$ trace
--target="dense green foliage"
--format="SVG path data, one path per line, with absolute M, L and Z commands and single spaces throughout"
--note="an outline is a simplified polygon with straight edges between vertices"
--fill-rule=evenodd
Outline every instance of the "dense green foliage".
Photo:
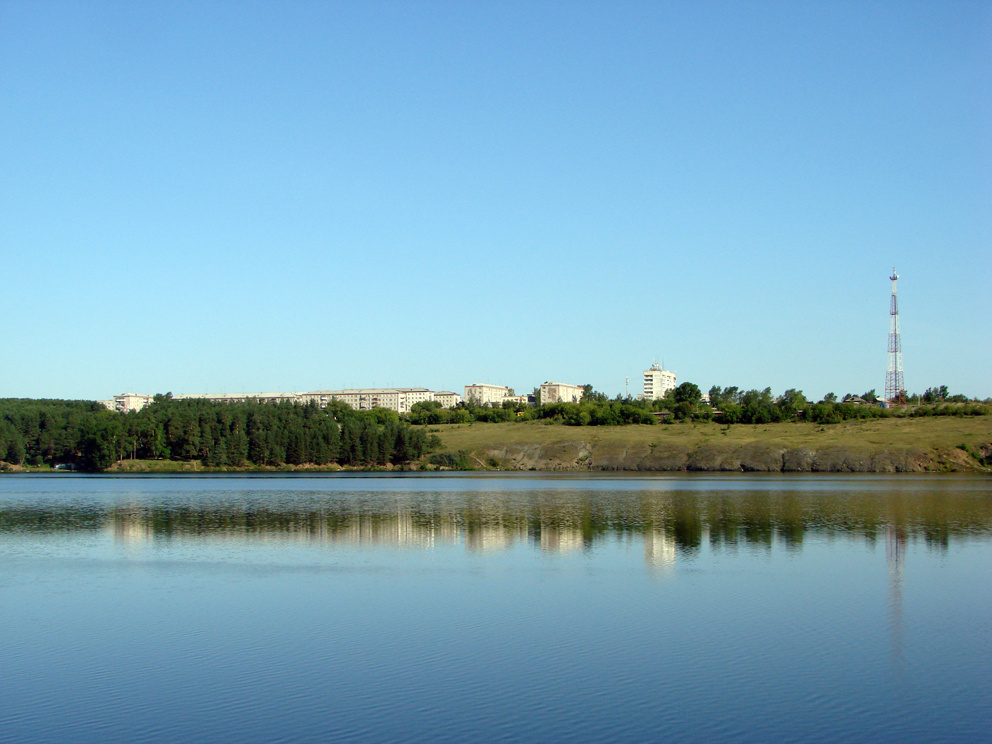
M 48 465 L 68 464 L 88 471 L 99 471 L 124 458 L 145 459 L 200 460 L 205 466 L 220 467 L 336 464 L 365 467 L 404 463 L 419 458 L 430 449 L 427 432 L 400 421 L 397 413 L 382 409 L 361 413 L 335 401 L 324 410 L 315 405 L 246 403 L 229 404 L 198 400 L 175 401 L 169 396 L 156 396 L 153 403 L 138 412 L 114 413 L 93 402 L 45 400 L 0 400 L 0 460 L 13 464 Z
M 405 417 L 410 423 L 423 425 L 480 422 L 493 422 L 540 420 L 568 425 L 603 425 L 652 424 L 656 421 L 649 408 L 641 401 L 626 399 L 610 400 L 596 394 L 577 403 L 554 403 L 534 406 L 517 403 L 506 403 L 501 406 L 477 405 L 463 402 L 453 409 L 444 409 L 436 402 L 416 403 Z
M 16 464 L 38 465 L 56 462 L 65 452 L 75 452 L 81 461 L 84 449 L 93 457 L 99 457 L 97 438 L 100 429 L 112 416 L 102 405 L 92 402 L 78 401 L 8 399 L 0 401 L 0 461 Z
M 532 406 L 516 403 L 494 406 L 463 403 L 452 409 L 444 409 L 436 402 L 417 403 L 404 418 L 412 424 L 427 425 L 540 420 L 572 426 L 650 424 L 691 420 L 712 420 L 729 424 L 762 424 L 804 420 L 816 423 L 836 423 L 846 420 L 906 416 L 947 415 L 989 415 L 992 411 L 988 403 L 970 402 L 963 396 L 948 396 L 946 386 L 930 389 L 924 395 L 910 398 L 916 405 L 884 408 L 873 389 L 859 395 L 847 394 L 840 401 L 832 392 L 817 403 L 808 400 L 801 390 L 790 389 L 775 397 L 770 388 L 743 391 L 736 387 L 712 387 L 709 392 L 709 404 L 703 402 L 703 395 L 695 383 L 684 382 L 662 399 L 647 401 L 628 397 L 611 399 L 587 385 L 580 403 L 557 403 Z
M 816 423 L 828 424 L 855 419 L 885 418 L 895 416 L 962 415 L 990 415 L 992 408 L 986 403 L 970 402 L 963 396 L 955 396 L 952 403 L 937 405 L 922 405 L 882 407 L 874 389 L 858 395 L 847 394 L 839 402 L 835 394 L 829 393 L 819 402 L 808 401 L 801 390 L 791 389 L 777 397 L 773 396 L 770 389 L 741 391 L 736 387 L 721 388 L 715 385 L 709 393 L 713 419 L 726 423 L 762 424 L 783 421 L 804 420 Z M 936 399 L 925 394 L 910 400 L 927 403 Z M 945 395 L 948 388 L 942 387 Z

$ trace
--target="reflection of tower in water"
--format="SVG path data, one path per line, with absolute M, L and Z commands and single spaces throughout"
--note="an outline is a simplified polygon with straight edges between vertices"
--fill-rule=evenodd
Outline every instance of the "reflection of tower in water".
M 897 525 L 887 525 L 885 529 L 886 539 L 886 555 L 888 567 L 889 583 L 889 609 L 894 661 L 903 662 L 903 572 L 907 535 L 905 527 Z

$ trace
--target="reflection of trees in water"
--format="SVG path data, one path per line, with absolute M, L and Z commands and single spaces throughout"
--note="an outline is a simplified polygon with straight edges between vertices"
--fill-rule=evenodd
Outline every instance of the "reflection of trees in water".
M 698 552 L 703 542 L 704 530 L 704 522 L 696 500 L 684 494 L 680 494 L 672 499 L 673 505 L 672 516 L 669 524 L 662 526 L 669 529 L 677 549 L 681 555 L 690 556 Z
M 874 543 L 887 527 L 897 527 L 908 540 L 922 539 L 928 547 L 946 551 L 952 540 L 992 533 L 992 502 L 984 495 L 948 493 L 815 493 L 799 491 L 665 492 L 553 491 L 422 494 L 308 494 L 305 500 L 259 495 L 222 501 L 146 504 L 139 502 L 110 506 L 85 504 L 0 506 L 0 532 L 58 533 L 107 529 L 123 540 L 185 537 L 290 539 L 355 544 L 389 544 L 421 547 L 462 541 L 472 550 L 501 550 L 523 542 L 553 553 L 587 549 L 603 540 L 642 537 L 647 560 L 664 564 L 672 550 L 685 557 L 697 554 L 705 542 L 715 551 L 743 546 L 768 550 L 776 543 L 797 551 L 809 535 L 858 538 Z

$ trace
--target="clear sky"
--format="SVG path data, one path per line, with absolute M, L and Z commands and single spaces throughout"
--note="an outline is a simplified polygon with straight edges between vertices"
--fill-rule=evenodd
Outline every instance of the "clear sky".
M 811 397 L 884 388 L 891 269 L 898 268 L 906 388 L 915 393 L 942 383 L 968 396 L 992 397 L 992 3 L 986 2 L 159 2 L 4 2 L 0 3 L 0 397 L 109 398 L 112 394 L 295 391 L 366 386 L 416 386 L 461 391 L 465 383 L 488 382 L 527 392 L 546 380 L 590 384 L 609 395 L 640 392 L 641 373 L 656 359 L 705 391 L 712 385 L 803 390 Z

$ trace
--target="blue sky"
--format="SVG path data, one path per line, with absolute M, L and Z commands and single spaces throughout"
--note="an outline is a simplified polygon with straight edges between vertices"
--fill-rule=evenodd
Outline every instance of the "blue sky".
M 255 392 L 369 386 L 417 386 L 457 390 L 472 382 L 506 384 L 522 393 L 547 380 L 589 384 L 609 394 L 640 392 L 640 373 L 656 359 L 699 386 L 801 388 L 811 397 L 884 388 L 891 268 L 898 268 L 906 386 L 911 392 L 942 384 L 971 396 L 992 397 L 992 7 L 989 3 L 563 2 L 48 3 L 5 1 L 0 7 L 0 268 L 3 273 L 0 397 L 106 398 L 118 392 Z

